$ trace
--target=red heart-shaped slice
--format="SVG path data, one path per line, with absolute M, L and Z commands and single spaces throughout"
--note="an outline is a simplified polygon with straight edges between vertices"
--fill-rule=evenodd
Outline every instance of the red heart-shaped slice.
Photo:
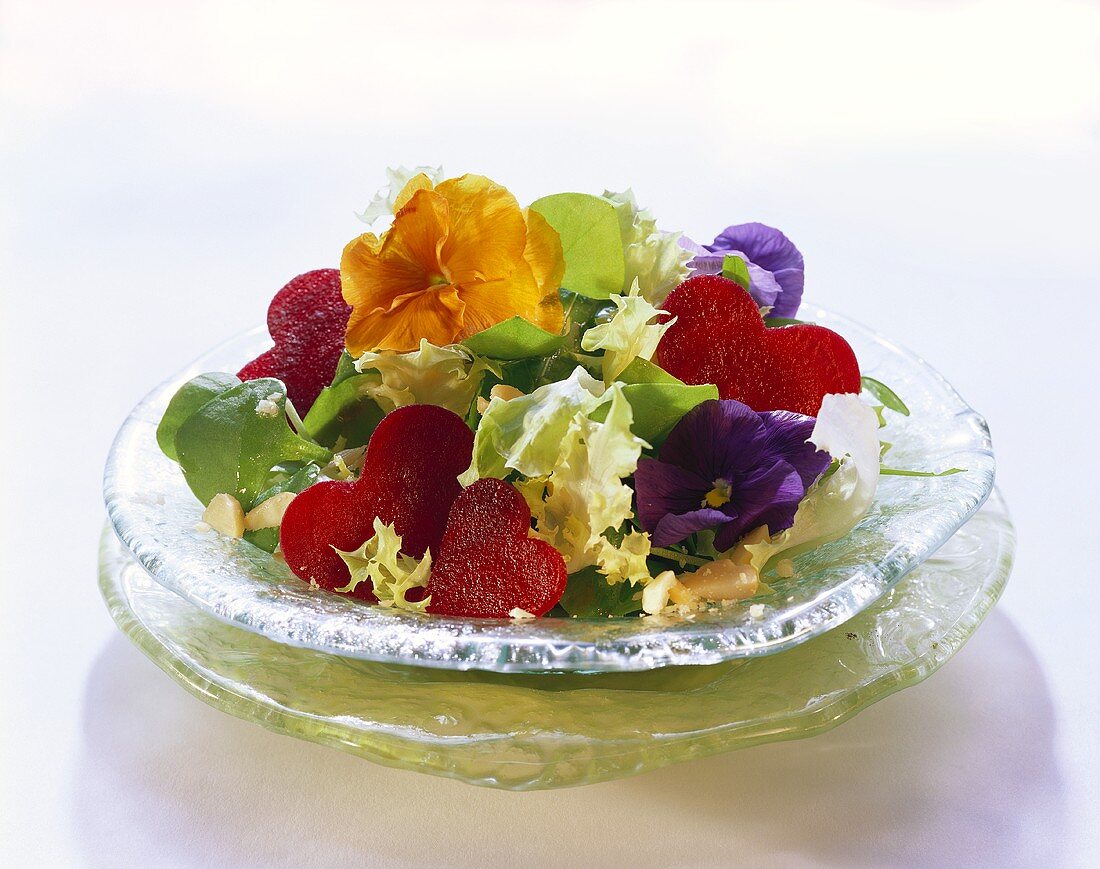
M 853 350 L 840 335 L 822 326 L 806 324 L 767 328 L 750 293 L 731 280 L 715 275 L 700 275 L 681 283 L 668 297 L 663 308 L 678 319 L 661 338 L 656 357 L 661 367 L 688 384 L 716 384 L 721 399 L 736 399 L 757 411 L 786 410 L 817 417 L 824 395 L 835 393 L 859 393 L 861 386 L 860 370 Z
M 354 482 L 326 481 L 314 484 L 292 500 L 281 522 L 280 545 L 287 564 L 298 577 L 332 591 L 347 584 L 351 574 L 334 548 L 351 552 L 373 536 L 373 522 L 376 516 L 402 536 L 402 552 L 418 557 L 428 550 L 439 550 L 452 503 L 462 490 L 456 477 L 470 466 L 474 434 L 459 416 L 444 408 L 431 405 L 415 405 L 398 408 L 383 418 L 369 441 L 360 478 Z M 355 597 L 375 601 L 375 597 L 364 582 L 356 588 Z
M 335 269 L 322 269 L 305 273 L 293 279 L 274 296 L 268 308 L 267 325 L 275 346 L 244 366 L 237 374 L 243 381 L 272 376 L 284 382 L 289 396 L 299 414 L 305 415 L 322 390 L 332 382 L 345 342 L 345 332 L 351 308 L 342 297 L 339 271 Z
M 506 618 L 516 607 L 536 616 L 545 615 L 561 598 L 566 588 L 567 572 L 563 557 L 552 545 L 530 536 L 531 512 L 524 498 L 513 486 L 499 479 L 485 478 L 475 482 L 454 501 L 437 557 L 433 561 L 428 588 L 431 596 L 428 612 L 445 615 Z

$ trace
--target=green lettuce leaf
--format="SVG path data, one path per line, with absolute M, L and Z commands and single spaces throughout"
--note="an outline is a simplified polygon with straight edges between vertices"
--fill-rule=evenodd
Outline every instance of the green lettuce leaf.
M 464 340 L 462 344 L 475 355 L 495 360 L 510 361 L 550 355 L 560 349 L 565 340 L 564 336 L 554 335 L 518 316 L 497 324 Z
M 581 340 L 581 347 L 585 352 L 604 351 L 601 361 L 604 383 L 611 383 L 636 359 L 650 360 L 664 332 L 671 326 L 675 319 L 663 324 L 655 322 L 661 312 L 646 299 L 641 296 L 636 278 L 627 295 L 612 294 L 610 298 L 616 309 L 609 321 L 595 325 L 586 331 Z
M 728 254 L 723 258 L 722 276 L 733 281 L 746 290 L 750 290 L 751 278 L 746 264 L 743 258 L 734 254 Z
M 626 268 L 619 216 L 614 203 L 603 197 L 578 193 L 561 193 L 544 197 L 533 202 L 529 208 L 545 218 L 560 236 L 565 263 L 562 286 L 571 292 L 598 299 L 605 299 L 615 292 L 621 292 L 624 287 Z
M 416 352 L 396 353 L 389 351 L 363 353 L 354 365 L 361 372 L 375 371 L 381 379 L 376 386 L 366 388 L 366 393 L 387 412 L 399 407 L 415 404 L 431 404 L 446 408 L 461 416 L 465 416 L 478 393 L 485 371 L 492 371 L 499 376 L 501 370 L 497 364 L 479 357 L 459 345 L 440 347 L 422 339 Z
M 621 480 L 634 472 L 642 449 L 649 445 L 631 433 L 632 413 L 621 384 L 615 383 L 606 392 L 611 406 L 604 421 L 595 421 L 589 413 L 577 412 L 570 420 L 558 449 L 559 458 L 545 482 L 541 499 L 533 491 L 531 482 L 522 489 L 532 507 L 538 536 L 555 546 L 565 559 L 570 573 L 595 563 L 607 540 L 601 535 L 609 529 L 617 529 L 632 515 L 633 490 Z
M 250 509 L 274 465 L 292 461 L 327 463 L 331 457 L 330 451 L 297 435 L 289 426 L 285 414 L 286 392 L 282 382 L 271 377 L 242 383 L 213 397 L 184 421 L 176 434 L 175 443 L 181 468 L 190 487 L 201 503 L 206 504 L 218 493 L 227 493 L 237 498 L 245 509 Z
M 648 383 L 672 385 L 685 385 L 682 381 L 672 375 L 653 362 L 638 357 L 630 363 L 619 375 L 618 380 L 627 384 L 639 384 Z
M 307 463 L 293 474 L 266 488 L 256 496 L 255 503 L 259 504 L 276 495 L 285 492 L 299 493 L 320 480 L 323 475 L 320 467 L 313 463 Z M 245 532 L 244 539 L 266 552 L 274 552 L 279 544 L 280 527 L 271 527 Z
M 717 387 L 709 384 L 697 385 L 654 383 L 624 384 L 623 394 L 632 407 L 634 421 L 632 429 L 634 434 L 656 447 L 661 444 L 681 418 L 696 405 L 708 400 L 715 400 L 719 397 Z
M 314 440 L 331 448 L 352 448 L 366 444 L 385 413 L 371 395 L 381 385 L 381 377 L 376 371 L 357 375 L 353 368 L 350 375 L 340 377 L 322 391 L 303 420 L 304 428 Z
M 483 414 L 476 432 L 471 467 L 460 479 L 465 486 L 482 477 L 505 477 L 511 469 L 529 477 L 547 476 L 555 468 L 561 455 L 566 434 L 576 414 L 588 415 L 604 402 L 604 385 L 587 373 L 583 367 L 577 366 L 568 378 L 545 385 L 529 394 L 506 401 L 493 397 Z
M 861 379 L 861 386 L 885 407 L 904 416 L 910 416 L 910 410 L 895 392 L 883 383 L 864 375 Z
M 163 452 L 171 459 L 178 460 L 178 455 L 175 444 L 175 437 L 180 427 L 192 414 L 217 395 L 241 383 L 240 379 L 229 373 L 213 372 L 199 375 L 181 386 L 171 399 L 159 424 L 156 433 L 157 442 Z
M 625 616 L 641 611 L 640 590 L 629 583 L 608 583 L 607 578 L 594 567 L 589 567 L 569 576 L 565 592 L 559 604 L 568 615 L 583 618 L 605 618 L 609 616 Z

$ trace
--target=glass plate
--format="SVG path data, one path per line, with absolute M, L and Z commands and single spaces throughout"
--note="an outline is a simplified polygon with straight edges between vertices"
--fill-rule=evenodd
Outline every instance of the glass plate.
M 796 579 L 764 576 L 776 594 L 752 600 L 765 605 L 763 618 L 750 615 L 748 602 L 685 620 L 667 618 L 495 620 L 449 618 L 377 608 L 312 587 L 298 580 L 281 561 L 246 543 L 194 530 L 202 511 L 177 466 L 159 451 L 154 432 L 167 402 L 181 383 L 202 371 L 233 371 L 271 345 L 262 327 L 240 335 L 203 356 L 150 393 L 124 422 L 110 452 L 105 477 L 105 497 L 110 519 L 121 540 L 157 581 L 211 615 L 287 644 L 366 660 L 448 668 L 506 671 L 635 671 L 676 664 L 707 664 L 784 650 L 846 621 L 876 599 L 943 544 L 979 508 L 993 488 L 994 460 L 986 424 L 940 375 L 915 356 L 849 320 L 808 305 L 803 316 L 841 332 L 853 345 L 865 373 L 890 385 L 911 407 L 910 418 L 892 414 L 882 437 L 893 444 L 889 457 L 895 467 L 926 469 L 965 468 L 967 472 L 935 479 L 884 477 L 871 511 L 849 536 L 795 559 Z
M 782 654 L 698 667 L 671 667 L 643 673 L 573 674 L 499 674 L 394 666 L 338 657 L 284 645 L 219 621 L 153 582 L 108 531 L 102 540 L 100 586 L 112 616 L 133 642 L 181 685 L 210 705 L 278 732 L 330 746 L 376 762 L 500 788 L 533 789 L 578 785 L 621 777 L 684 760 L 767 742 L 810 736 L 828 730 L 879 699 L 918 682 L 939 668 L 972 634 L 998 598 L 1011 571 L 1015 532 L 996 495 L 947 545 L 866 610 L 843 625 Z

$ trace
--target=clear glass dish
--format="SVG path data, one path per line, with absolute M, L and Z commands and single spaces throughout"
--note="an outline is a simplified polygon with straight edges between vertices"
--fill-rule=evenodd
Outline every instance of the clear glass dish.
M 105 534 L 100 562 L 100 586 L 116 623 L 145 654 L 191 693 L 216 708 L 281 733 L 336 748 L 371 761 L 493 787 L 522 790 L 580 785 L 627 776 L 680 761 L 773 741 L 812 736 L 836 726 L 870 704 L 922 680 L 943 665 L 973 633 L 999 597 L 1011 569 L 1015 535 L 1000 500 L 996 496 L 939 551 L 867 609 L 843 625 L 782 654 L 697 667 L 670 667 L 643 673 L 565 674 L 511 674 L 453 671 L 373 663 L 291 647 L 219 621 L 154 582 L 109 532 Z
M 159 451 L 154 432 L 166 404 L 180 384 L 201 371 L 233 371 L 271 345 L 264 328 L 253 329 L 212 350 L 156 388 L 134 410 L 119 430 L 108 460 L 104 483 L 107 509 L 117 535 L 155 580 L 207 613 L 282 643 L 347 657 L 397 664 L 510 672 L 563 671 L 635 671 L 680 664 L 703 665 L 782 651 L 839 625 L 873 602 L 938 549 L 973 515 L 992 491 L 995 465 L 987 425 L 937 372 L 912 354 L 850 320 L 807 304 L 801 316 L 833 328 L 851 341 L 864 373 L 888 384 L 909 404 L 910 418 L 892 414 L 882 437 L 893 444 L 889 456 L 894 467 L 940 470 L 958 466 L 966 472 L 939 478 L 883 477 L 872 510 L 848 536 L 795 559 L 796 578 L 764 577 L 776 593 L 688 620 L 663 618 L 584 619 L 548 618 L 520 622 L 437 617 L 374 607 L 311 587 L 297 579 L 280 560 L 246 543 L 194 530 L 202 511 L 177 466 Z M 749 613 L 750 603 L 764 605 L 763 617 Z

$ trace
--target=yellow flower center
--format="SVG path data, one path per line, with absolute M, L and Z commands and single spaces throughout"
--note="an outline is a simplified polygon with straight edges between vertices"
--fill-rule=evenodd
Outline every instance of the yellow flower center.
M 713 488 L 706 494 L 701 504 L 704 507 L 720 508 L 731 500 L 731 485 L 729 481 L 721 478 L 715 480 L 713 484 Z

